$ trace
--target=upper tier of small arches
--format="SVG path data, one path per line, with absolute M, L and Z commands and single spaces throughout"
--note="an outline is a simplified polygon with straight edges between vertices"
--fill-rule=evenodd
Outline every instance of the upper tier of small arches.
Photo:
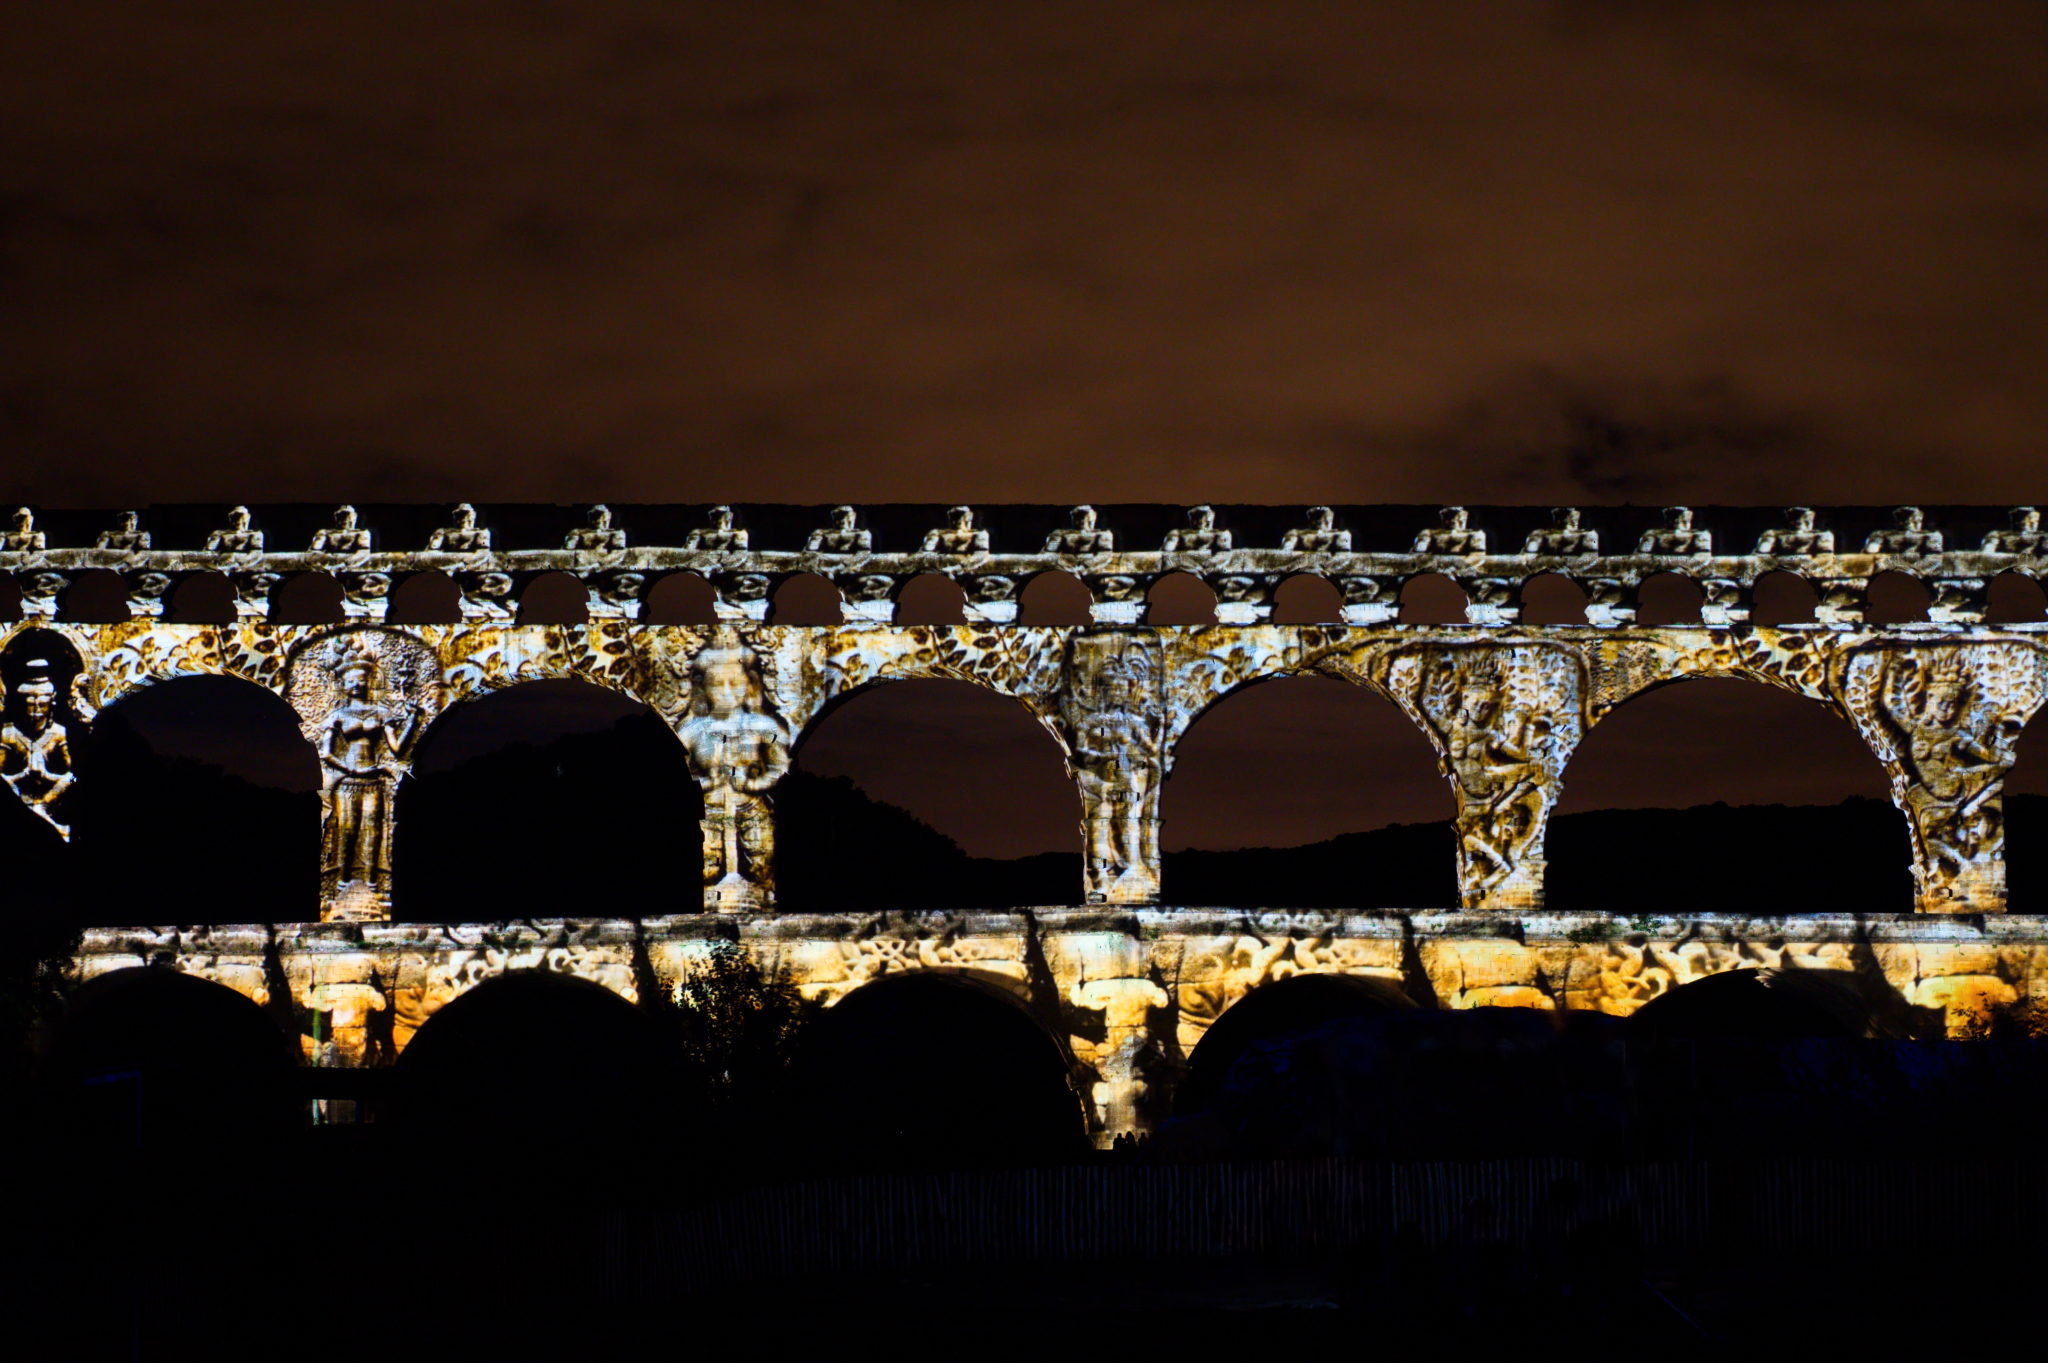
M 169 506 L 111 513 L 18 509 L 0 540 L 0 617 L 161 618 L 261 617 L 289 623 L 400 618 L 393 602 L 420 578 L 444 579 L 453 617 L 568 623 L 580 618 L 660 618 L 650 602 L 665 579 L 694 579 L 716 619 L 773 620 L 778 593 L 794 578 L 821 578 L 842 601 L 842 620 L 895 621 L 920 578 L 945 579 L 967 623 L 1033 623 L 1020 603 L 1033 579 L 1057 573 L 1086 591 L 1088 620 L 1102 624 L 1156 622 L 1155 584 L 1191 576 L 1213 596 L 1217 622 L 1258 623 L 1287 617 L 1285 583 L 1325 582 L 1330 622 L 1364 625 L 1416 620 L 1411 585 L 1430 578 L 1461 595 L 1469 624 L 1663 624 L 1659 582 L 1674 581 L 1695 600 L 1668 623 L 2026 623 L 2039 617 L 2029 598 L 2013 616 L 1998 595 L 2048 578 L 2048 540 L 2036 508 L 1616 508 L 1020 506 L 498 506 L 454 506 Z M 1529 588 L 1545 579 L 1583 597 L 1583 606 L 1525 611 Z M 213 601 L 197 615 L 185 597 Z

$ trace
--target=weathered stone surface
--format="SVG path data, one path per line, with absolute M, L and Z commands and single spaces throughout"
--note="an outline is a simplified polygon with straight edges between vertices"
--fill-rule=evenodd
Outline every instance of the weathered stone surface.
M 91 548 L 58 544 L 25 512 L 0 542 L 0 571 L 15 574 L 25 618 L 0 627 L 0 780 L 38 816 L 67 833 L 72 745 L 101 709 L 169 677 L 235 675 L 291 703 L 323 767 L 322 923 L 259 928 L 135 928 L 92 932 L 77 962 L 81 975 L 157 963 L 201 974 L 300 1019 L 311 1064 L 387 1064 L 440 1005 L 506 970 L 565 970 L 634 1000 L 725 940 L 828 1003 L 892 971 L 959 971 L 1058 1023 L 1101 1132 L 1141 1126 L 1207 1027 L 1254 988 L 1299 973 L 1357 974 L 1448 1007 L 1516 1006 L 1628 1013 L 1695 978 L 1744 967 L 1835 969 L 1871 973 L 1950 1035 L 1971 1035 L 2048 995 L 2048 923 L 2005 913 L 2001 794 L 2019 731 L 2048 697 L 2048 625 L 1983 624 L 1984 585 L 2001 572 L 2048 572 L 2037 515 L 2025 508 L 1963 551 L 1909 507 L 1849 552 L 1804 508 L 1766 522 L 1750 554 L 1717 552 L 1713 527 L 1675 507 L 1622 554 L 1602 553 L 1601 528 L 1568 509 L 1503 542 L 1460 507 L 1398 548 L 1372 549 L 1346 523 L 1359 509 L 1312 508 L 1262 548 L 1231 525 L 1255 509 L 1196 508 L 1143 548 L 1087 507 L 1056 519 L 1021 553 L 969 507 L 951 508 L 894 546 L 845 507 L 783 547 L 749 540 L 752 509 L 712 508 L 672 547 L 637 543 L 606 508 L 592 508 L 545 545 L 515 545 L 463 505 L 413 549 L 390 549 L 351 507 L 326 518 L 301 552 L 266 539 L 262 515 L 236 507 L 193 547 L 167 546 L 143 516 L 107 514 Z M 1649 686 L 1696 677 L 1744 677 L 1819 701 L 1850 723 L 1884 765 L 1911 832 L 1920 915 L 1662 918 L 1647 886 L 1644 916 L 1617 920 L 1543 902 L 1544 831 L 1579 742 L 1610 711 Z M 705 797 L 702 876 L 661 919 L 431 927 L 390 923 L 394 790 L 434 717 L 464 698 L 542 678 L 578 678 L 644 701 L 676 731 Z M 807 725 L 849 692 L 913 677 L 961 680 L 1013 698 L 1057 739 L 1081 797 L 1084 874 L 1071 905 L 1014 913 L 780 916 L 775 903 L 773 794 Z M 1334 676 L 1390 699 L 1429 737 L 1456 798 L 1459 903 L 1390 914 L 1159 907 L 1160 791 L 1180 740 L 1199 713 L 1237 688 L 1283 674 Z M 763 624 L 773 586 L 796 572 L 822 573 L 848 596 L 850 624 L 810 627 Z M 1019 586 L 1043 571 L 1073 572 L 1094 599 L 1089 627 L 1017 626 Z M 672 571 L 701 573 L 717 598 L 718 625 L 662 627 L 635 619 L 653 581 Z M 1218 592 L 1218 626 L 1141 625 L 1147 586 L 1170 571 L 1194 572 Z M 420 571 L 448 571 L 463 595 L 459 624 L 385 624 L 392 584 Z M 1750 626 L 1748 592 L 1771 571 L 1797 571 L 1821 592 L 1814 624 Z M 1915 574 L 1933 594 L 1927 622 L 1885 627 L 1860 623 L 1864 585 L 1884 570 Z M 270 593 L 305 571 L 334 574 L 346 599 L 341 624 L 274 624 Z M 586 583 L 589 620 L 577 625 L 512 624 L 524 584 L 558 570 Z M 167 624 L 161 605 L 176 582 L 196 572 L 225 572 L 237 595 L 232 623 Z M 1345 624 L 1267 624 L 1277 584 L 1304 572 L 1339 584 Z M 897 591 L 930 572 L 966 588 L 966 626 L 892 624 Z M 1520 624 L 1520 584 L 1549 572 L 1580 582 L 1588 597 L 1586 625 Z M 1443 573 L 1468 592 L 1468 624 L 1396 624 L 1401 583 Z M 56 620 L 65 590 L 84 571 L 120 574 L 132 618 L 105 625 Z M 1701 584 L 1702 624 L 1637 626 L 1635 590 L 1661 572 Z

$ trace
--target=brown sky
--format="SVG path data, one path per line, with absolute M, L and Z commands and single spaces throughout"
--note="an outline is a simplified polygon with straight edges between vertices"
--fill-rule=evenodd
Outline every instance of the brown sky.
M 2029 495 L 2048 393 L 2048 8 L 2032 3 L 1196 3 L 408 3 L 105 2 L 16 7 L 0 57 L 0 441 L 13 494 L 49 503 L 321 497 L 1249 500 L 2000 500 Z
M 245 499 L 1532 501 L 2048 501 L 2037 469 L 2048 388 L 2048 7 L 2033 3 L 1228 3 L 460 3 L 106 0 L 10 10 L 0 92 L 0 494 L 50 505 Z M 1346 799 L 1382 822 L 1387 799 L 1357 792 L 1412 758 L 1413 735 L 1341 738 L 1349 704 L 1324 697 L 1198 736 L 1182 792 L 1285 751 L 1294 803 L 1205 840 L 1320 835 Z M 1709 707 L 1650 736 L 1612 802 L 1655 801 L 1674 763 L 1725 774 L 1776 751 L 1792 785 L 1828 786 L 1782 724 L 1753 744 L 1703 744 L 1719 712 Z M 966 817 L 999 757 L 940 742 L 933 816 L 985 850 L 1031 850 L 1014 820 Z M 827 768 L 877 761 L 873 748 L 821 739 L 809 760 Z M 949 713 L 905 698 L 876 713 L 929 727 Z

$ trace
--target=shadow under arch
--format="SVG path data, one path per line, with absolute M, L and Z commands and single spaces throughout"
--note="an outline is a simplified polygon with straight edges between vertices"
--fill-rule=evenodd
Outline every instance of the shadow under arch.
M 1691 577 L 1677 572 L 1663 571 L 1647 576 L 1637 588 L 1636 624 L 1645 626 L 1690 625 L 1702 623 L 1705 593 L 1700 583 Z
M 947 970 L 894 973 L 855 989 L 809 1024 L 791 1069 L 792 1123 L 808 1134 L 813 1160 L 858 1166 L 1019 1165 L 1065 1162 L 1088 1149 L 1086 1117 L 1062 1047 L 1053 1034 L 1011 996 L 972 976 Z
M 208 1151 L 283 1138 L 301 1122 L 290 1084 L 298 1061 L 297 1044 L 252 1000 L 225 985 L 164 966 L 140 966 L 101 975 L 72 991 L 57 1022 L 47 1063 L 62 1130 L 76 1144 L 97 1150 L 173 1147 Z
M 95 877 L 96 893 L 82 897 L 81 918 L 88 925 L 302 922 L 318 919 L 321 763 L 292 706 L 266 688 L 237 676 L 168 677 L 132 692 L 100 712 L 78 750 L 77 820 L 73 838 L 83 864 L 137 867 L 136 875 Z
M 1846 1040 L 1896 1034 L 1897 1016 L 1906 1006 L 1894 993 L 1888 1001 L 1864 974 L 1831 969 L 1763 968 L 1726 971 L 1691 981 L 1650 1000 L 1626 1020 L 1631 1038 L 1724 1041 Z
M 530 917 L 659 915 L 700 910 L 702 798 L 679 739 L 649 707 L 621 693 L 578 679 L 530 681 L 464 701 L 442 713 L 417 741 L 411 771 L 396 790 L 393 887 L 395 917 L 414 922 L 491 921 Z
M 1326 676 L 1293 675 L 1259 680 L 1231 690 L 1200 713 L 1175 744 L 1172 767 L 1161 794 L 1162 891 L 1168 903 L 1336 908 L 1445 908 L 1458 904 L 1453 796 L 1426 735 L 1390 700 L 1360 685 Z
M 1018 621 L 1019 625 L 1087 627 L 1091 622 L 1092 594 L 1080 577 L 1063 570 L 1049 569 L 1031 575 L 1020 591 Z
M 1898 624 L 1927 622 L 1933 594 L 1925 583 L 1913 575 L 1897 570 L 1886 570 L 1871 577 L 1865 587 L 1863 618 L 1867 624 Z
M 704 1104 L 672 1039 L 650 1013 L 599 984 L 547 970 L 515 970 L 484 981 L 434 1011 L 408 1043 L 396 1063 L 390 1122 L 407 1138 L 472 1159 L 521 1163 L 535 1153 L 624 1155 L 686 1149 Z
M 1209 1027 L 1187 1059 L 1187 1070 L 1174 1090 L 1173 1115 L 1187 1116 L 1210 1109 L 1221 1099 L 1234 1067 L 1249 1052 L 1344 1019 L 1376 1017 L 1389 1012 L 1418 1008 L 1418 1004 L 1397 983 L 1379 978 L 1336 973 L 1301 973 L 1257 986 L 1221 1014 Z
M 774 790 L 778 900 L 782 908 L 829 912 L 923 908 L 1002 908 L 1079 902 L 1082 891 L 1079 852 L 1080 802 L 1057 740 L 1015 699 L 974 683 L 949 678 L 914 678 L 873 683 L 837 697 L 795 738 L 791 771 Z
M 828 578 L 819 573 L 797 573 L 786 578 L 775 587 L 767 613 L 768 623 L 778 625 L 811 626 L 837 625 L 844 622 L 844 598 L 839 587 Z
M 1914 904 L 1909 833 L 1903 816 L 1891 802 L 1885 770 L 1849 721 L 1819 702 L 1750 678 L 1675 678 L 1638 693 L 1595 723 L 1568 762 L 1547 837 L 1546 903 L 1550 909 L 1634 914 L 1719 912 L 1760 914 L 1909 912 Z

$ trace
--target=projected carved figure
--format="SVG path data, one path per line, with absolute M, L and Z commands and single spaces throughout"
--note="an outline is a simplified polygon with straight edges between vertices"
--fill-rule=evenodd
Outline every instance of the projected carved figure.
M 368 552 L 371 548 L 371 534 L 368 529 L 359 527 L 356 507 L 343 505 L 336 509 L 332 524 L 316 532 L 310 541 L 309 552 L 317 553 L 346 554 Z
M 1525 540 L 1522 553 L 1529 555 L 1566 556 L 1597 553 L 1599 548 L 1599 532 L 1582 526 L 1580 509 L 1573 507 L 1562 507 L 1551 510 L 1552 525 L 1532 531 Z
M 1147 902 L 1158 897 L 1158 794 L 1163 775 L 1163 721 L 1159 693 L 1162 672 L 1157 639 L 1118 635 L 1079 635 L 1071 641 L 1066 716 L 1073 765 L 1083 803 L 1087 896 L 1090 902 L 1128 903 Z
M 1894 509 L 1894 529 L 1874 531 L 1865 538 L 1864 550 L 1868 553 L 1903 554 L 1931 554 L 1943 552 L 1945 535 L 1939 530 L 1926 527 L 1923 509 L 1913 506 L 1902 506 Z
M 613 528 L 612 515 L 608 505 L 598 504 L 590 507 L 587 513 L 585 525 L 568 533 L 564 540 L 564 549 L 581 553 L 615 552 L 623 550 L 628 546 L 625 531 Z
M 1412 552 L 1419 554 L 1454 554 L 1458 555 L 1484 553 L 1487 547 L 1486 532 L 1470 527 L 1468 510 L 1461 506 L 1445 506 L 1439 512 L 1440 527 L 1419 531 L 1412 545 Z
M 12 530 L 0 535 L 0 551 L 21 554 L 43 553 L 47 547 L 46 535 L 36 527 L 34 514 L 31 508 L 22 505 L 14 512 Z
M 689 532 L 684 547 L 688 551 L 704 551 L 719 552 L 740 551 L 748 548 L 748 530 L 734 526 L 734 514 L 730 506 L 713 506 L 707 514 L 707 525 Z
M 1208 505 L 1198 505 L 1187 510 L 1187 526 L 1169 532 L 1163 542 L 1163 553 L 1205 553 L 1228 550 L 1233 547 L 1232 531 L 1217 528 L 1215 511 Z
M 34 812 L 68 840 L 71 826 L 60 815 L 63 799 L 76 783 L 67 727 L 57 716 L 59 691 L 50 659 L 38 657 L 28 660 L 6 699 L 5 719 L 0 719 L 0 779 Z
M 1422 719 L 1439 752 L 1440 767 L 1451 780 L 1458 803 L 1458 868 L 1462 899 L 1467 907 L 1526 907 L 1541 900 L 1542 835 L 1567 760 L 1582 734 L 1580 664 L 1565 650 L 1536 645 L 1450 647 L 1397 655 L 1387 666 L 1387 689 Z
M 1788 525 L 1765 530 L 1759 537 L 1754 552 L 1759 555 L 1802 556 L 1817 554 L 1831 554 L 1835 552 L 1835 537 L 1832 531 L 1817 528 L 1816 511 L 1806 507 L 1791 507 L 1786 510 Z
M 1308 525 L 1288 530 L 1284 535 L 1280 547 L 1286 551 L 1311 553 L 1350 552 L 1352 548 L 1351 531 L 1336 528 L 1334 511 L 1328 506 L 1309 507 L 1306 514 Z
M 789 768 L 789 727 L 772 710 L 758 655 L 731 627 L 721 627 L 690 662 L 688 715 L 677 732 L 704 787 L 703 872 L 707 906 L 727 911 L 760 906 L 772 901 L 773 820 L 770 791 Z
M 2044 697 L 2040 655 L 2019 645 L 1988 644 L 1971 647 L 1877 647 L 1861 651 L 1846 662 L 1841 688 L 1843 700 L 1890 775 L 1895 801 L 1908 815 L 1921 908 L 1933 911 L 1966 909 L 2003 900 L 2003 781 L 2014 761 L 2023 718 Z
M 1070 508 L 1068 528 L 1056 530 L 1049 534 L 1043 547 L 1044 553 L 1066 555 L 1108 553 L 1114 550 L 1114 532 L 1098 528 L 1098 515 L 1094 507 L 1086 504 Z
M 848 504 L 833 508 L 829 525 L 813 530 L 808 537 L 805 546 L 805 551 L 840 554 L 865 553 L 872 551 L 872 535 L 869 530 L 857 527 L 857 510 Z
M 987 529 L 977 529 L 974 524 L 974 513 L 970 507 L 959 505 L 950 508 L 947 513 L 947 526 L 931 529 L 924 537 L 921 547 L 922 552 L 958 555 L 990 552 L 990 537 Z
M 264 531 L 253 528 L 251 513 L 246 506 L 234 506 L 227 514 L 228 525 L 210 532 L 204 544 L 205 552 L 235 554 L 255 554 L 264 551 Z
M 1663 509 L 1664 524 L 1643 533 L 1636 548 L 1639 554 L 1664 555 L 1711 554 L 1713 547 L 1712 531 L 1694 526 L 1694 514 L 1690 507 L 1676 506 Z
M 100 532 L 95 541 L 95 548 L 101 550 L 134 553 L 152 548 L 150 532 L 140 529 L 140 514 L 131 510 L 120 512 L 114 529 Z
M 491 531 L 478 526 L 476 513 L 472 504 L 462 503 L 452 509 L 450 523 L 431 532 L 426 548 L 429 552 L 477 553 L 488 551 L 492 545 Z
M 320 759 L 322 780 L 322 917 L 329 920 L 372 920 L 390 916 L 395 790 L 410 765 L 413 747 L 425 722 L 438 707 L 438 666 L 431 648 L 397 631 L 362 630 L 331 637 L 296 656 L 288 666 L 288 694 Z

